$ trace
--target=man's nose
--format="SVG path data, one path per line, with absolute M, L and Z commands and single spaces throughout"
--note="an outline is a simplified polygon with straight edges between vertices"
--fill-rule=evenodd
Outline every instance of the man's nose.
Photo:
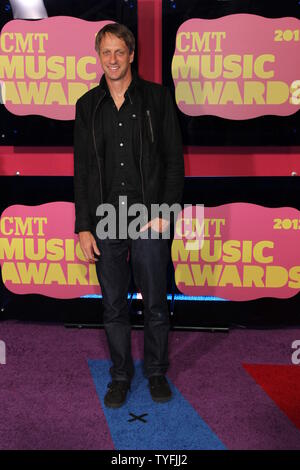
M 117 54 L 113 53 L 111 55 L 110 61 L 111 63 L 115 63 L 116 61 L 116 55 Z

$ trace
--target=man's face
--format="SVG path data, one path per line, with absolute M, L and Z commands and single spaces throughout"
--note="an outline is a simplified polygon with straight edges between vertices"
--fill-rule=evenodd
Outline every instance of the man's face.
M 134 55 L 134 51 L 130 54 L 127 46 L 123 39 L 121 39 L 114 35 L 107 32 L 103 37 L 100 43 L 99 50 L 99 56 L 102 67 L 105 74 L 108 79 L 113 80 L 119 80 L 123 78 L 130 73 L 131 62 L 133 61 Z

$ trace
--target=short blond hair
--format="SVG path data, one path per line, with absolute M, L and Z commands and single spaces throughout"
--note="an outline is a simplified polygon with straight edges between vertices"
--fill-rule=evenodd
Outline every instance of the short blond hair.
M 123 39 L 129 50 L 130 55 L 135 49 L 135 38 L 133 34 L 128 27 L 122 24 L 116 23 L 112 23 L 106 25 L 102 28 L 98 32 L 95 38 L 95 50 L 99 55 L 99 50 L 101 41 L 104 35 L 108 33 L 116 36 L 121 39 Z

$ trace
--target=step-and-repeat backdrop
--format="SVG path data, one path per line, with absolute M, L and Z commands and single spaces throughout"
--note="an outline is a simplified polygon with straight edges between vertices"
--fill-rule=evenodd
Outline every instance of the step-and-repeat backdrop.
M 182 22 L 177 29 L 169 72 L 175 99 L 181 119 L 213 116 L 229 121 L 244 121 L 272 115 L 282 120 L 298 112 L 300 105 L 300 21 L 293 17 L 270 18 L 242 13 L 213 19 L 193 18 Z M 300 212 L 294 207 L 271 208 L 238 201 L 214 207 L 205 207 L 201 216 L 194 217 L 184 210 L 178 218 L 171 250 L 177 289 L 186 295 L 213 296 L 229 300 L 250 300 L 264 297 L 287 298 L 296 295 L 300 288 Z M 51 16 L 33 21 L 26 19 L 12 19 L 4 24 L 0 38 L 1 117 L 13 116 L 18 126 L 22 127 L 21 120 L 30 117 L 42 120 L 44 128 L 62 121 L 73 125 L 76 100 L 84 93 L 97 85 L 103 72 L 94 49 L 94 38 L 97 31 L 112 20 L 89 21 L 71 16 Z M 34 206 L 24 205 L 20 199 L 19 204 L 5 207 L 0 218 L 0 257 L 2 281 L 7 289 L 16 294 L 35 293 L 58 298 L 71 298 L 101 292 L 94 265 L 85 262 L 74 227 L 74 203 L 59 201 Z M 34 121 L 30 121 L 30 140 L 34 141 Z M 63 134 L 63 126 L 57 134 Z

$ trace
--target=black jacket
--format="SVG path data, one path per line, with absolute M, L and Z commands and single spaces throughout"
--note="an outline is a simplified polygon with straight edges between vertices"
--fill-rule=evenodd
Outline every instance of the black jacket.
M 184 165 L 181 134 L 174 104 L 168 88 L 142 79 L 136 76 L 137 103 L 139 126 L 139 166 L 141 174 L 143 200 L 148 209 L 150 218 L 150 203 L 166 203 L 170 205 L 174 203 L 181 203 L 184 180 Z M 105 92 L 103 75 L 98 86 L 90 90 L 77 100 L 76 107 L 76 116 L 74 130 L 74 176 L 75 220 L 75 233 L 82 231 L 93 231 L 97 222 L 96 209 L 99 204 L 106 202 L 107 189 L 105 185 L 103 168 L 104 162 L 104 144 L 101 129 L 101 115 L 99 111 Z

